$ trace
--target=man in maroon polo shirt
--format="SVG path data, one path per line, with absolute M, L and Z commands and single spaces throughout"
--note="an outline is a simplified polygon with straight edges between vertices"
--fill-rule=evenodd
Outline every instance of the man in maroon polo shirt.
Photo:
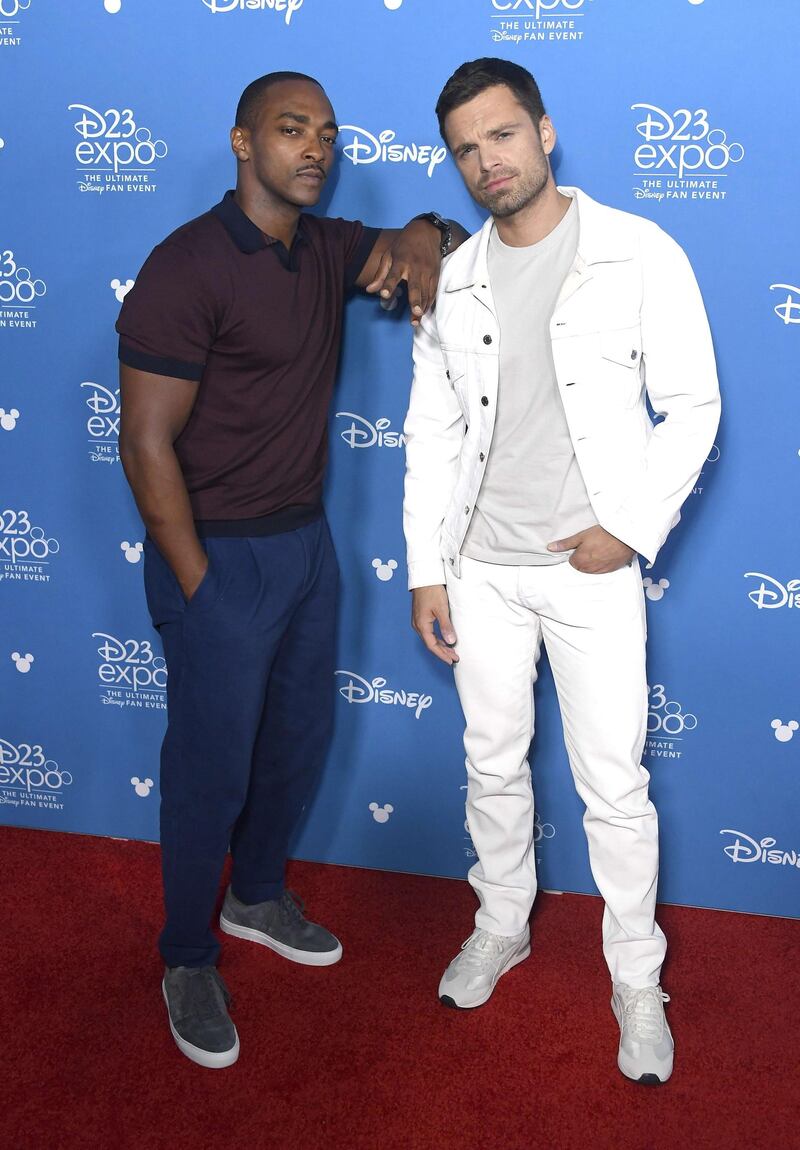
M 147 529 L 145 581 L 149 610 L 162 638 L 168 667 L 168 726 L 161 757 L 161 837 L 166 919 L 159 946 L 166 965 L 163 987 L 171 1031 L 180 1051 L 198 1064 L 216 1069 L 236 1062 L 240 1042 L 227 1010 L 228 993 L 215 967 L 219 947 L 209 925 L 229 844 L 234 864 L 220 919 L 222 931 L 266 946 L 295 962 L 320 966 L 337 962 L 343 950 L 333 934 L 304 918 L 302 906 L 283 885 L 288 842 L 322 765 L 331 732 L 338 568 L 320 498 L 327 455 L 327 420 L 340 344 L 343 305 L 348 288 L 363 287 L 390 299 L 401 279 L 407 282 L 413 324 L 433 301 L 439 266 L 457 228 L 432 213 L 395 232 L 366 228 L 361 223 L 304 214 L 317 201 L 333 162 L 337 128 L 330 103 L 318 82 L 296 73 L 272 73 L 250 84 L 240 100 L 230 142 L 238 163 L 237 186 L 212 210 L 178 229 L 152 251 L 124 303 L 119 319 L 122 402 L 120 449 L 123 465 Z

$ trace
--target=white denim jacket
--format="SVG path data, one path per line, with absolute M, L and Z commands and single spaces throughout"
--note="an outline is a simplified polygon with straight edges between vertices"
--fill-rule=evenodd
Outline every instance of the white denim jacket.
M 557 380 L 575 453 L 598 523 L 653 563 L 711 451 L 719 418 L 720 400 L 712 342 L 704 306 L 692 269 L 682 249 L 653 222 L 597 203 L 576 188 L 561 187 L 563 194 L 578 197 L 579 237 L 576 257 L 563 285 L 549 326 Z M 460 575 L 461 550 L 491 451 L 498 391 L 500 330 L 487 271 L 491 220 L 444 261 L 434 309 L 424 317 L 414 336 L 414 377 L 404 433 L 407 439 L 404 517 L 410 588 L 444 583 L 445 568 Z M 645 401 L 662 420 L 653 425 Z

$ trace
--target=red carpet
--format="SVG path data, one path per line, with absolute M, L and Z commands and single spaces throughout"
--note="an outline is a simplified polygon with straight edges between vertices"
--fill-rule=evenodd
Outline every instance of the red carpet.
M 502 981 L 489 1004 L 473 1013 L 445 1010 L 434 996 L 441 971 L 470 929 L 474 897 L 465 883 L 308 864 L 293 864 L 290 880 L 314 916 L 339 933 L 346 952 L 340 965 L 320 970 L 293 965 L 257 946 L 225 937 L 221 970 L 232 992 L 242 1054 L 236 1066 L 216 1073 L 194 1066 L 179 1054 L 168 1032 L 160 990 L 161 967 L 153 946 L 160 919 L 158 850 L 151 845 L 1 828 L 0 849 L 4 894 L 2 1145 L 21 1150 L 57 1147 L 271 1150 L 594 1150 L 797 1149 L 800 1145 L 800 1044 L 798 1040 L 799 922 L 669 907 L 659 914 L 672 946 L 664 983 L 674 999 L 668 1011 L 678 1049 L 674 1078 L 662 1088 L 641 1087 L 623 1080 L 615 1066 L 617 1035 L 600 948 L 601 901 L 577 896 L 541 896 L 534 913 L 534 955 Z

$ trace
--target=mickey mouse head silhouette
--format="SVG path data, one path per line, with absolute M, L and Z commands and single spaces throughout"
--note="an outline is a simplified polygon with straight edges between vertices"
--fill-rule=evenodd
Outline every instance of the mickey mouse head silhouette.
M 669 579 L 661 578 L 656 584 L 648 575 L 642 581 L 646 597 L 652 601 L 656 601 L 660 600 L 664 597 L 665 591 L 669 588 L 670 584 Z
M 398 564 L 396 560 L 390 558 L 385 564 L 379 557 L 372 560 L 372 567 L 375 569 L 377 578 L 382 581 L 388 581 L 392 579 L 394 572 L 398 569 Z
M 15 408 L 10 409 L 7 413 L 5 409 L 0 408 L 0 428 L 7 431 L 13 431 L 20 416 L 20 412 Z
M 372 813 L 373 819 L 379 823 L 384 823 L 388 822 L 390 815 L 394 812 L 394 808 L 390 803 L 380 807 L 376 801 L 369 804 L 369 809 Z
M 131 564 L 135 564 L 140 561 L 143 551 L 143 545 L 140 541 L 133 544 L 127 541 L 120 542 L 120 549 L 124 552 L 126 560 Z
M 19 672 L 24 674 L 29 672 L 32 664 L 35 660 L 33 655 L 29 653 L 23 655 L 18 652 L 12 652 L 11 658 Z
M 126 280 L 124 284 L 117 278 L 110 280 L 110 286 L 114 291 L 118 302 L 122 302 L 127 294 L 134 285 L 135 280 L 131 279 Z
M 148 797 L 154 784 L 153 780 L 149 778 L 142 780 L 135 776 L 130 779 L 131 784 L 134 788 L 136 794 L 140 797 Z
M 800 723 L 795 720 L 790 720 L 786 725 L 779 719 L 774 719 L 771 723 L 774 733 L 775 738 L 781 742 L 788 742 L 793 738 L 794 734 L 800 727 Z

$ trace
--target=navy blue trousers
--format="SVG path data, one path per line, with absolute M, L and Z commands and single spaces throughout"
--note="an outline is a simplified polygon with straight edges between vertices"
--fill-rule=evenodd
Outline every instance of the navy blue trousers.
M 160 950 L 167 966 L 200 966 L 216 962 L 219 947 L 210 925 L 228 846 L 233 856 L 232 885 L 236 897 L 250 904 L 281 896 L 289 841 L 322 767 L 332 727 L 338 565 L 325 518 L 281 535 L 253 538 L 210 538 L 204 541 L 210 566 L 188 605 L 173 573 L 152 542 L 145 544 L 145 584 L 150 615 L 161 636 L 168 668 L 168 726 L 161 754 L 161 842 L 166 922 L 160 938 Z

